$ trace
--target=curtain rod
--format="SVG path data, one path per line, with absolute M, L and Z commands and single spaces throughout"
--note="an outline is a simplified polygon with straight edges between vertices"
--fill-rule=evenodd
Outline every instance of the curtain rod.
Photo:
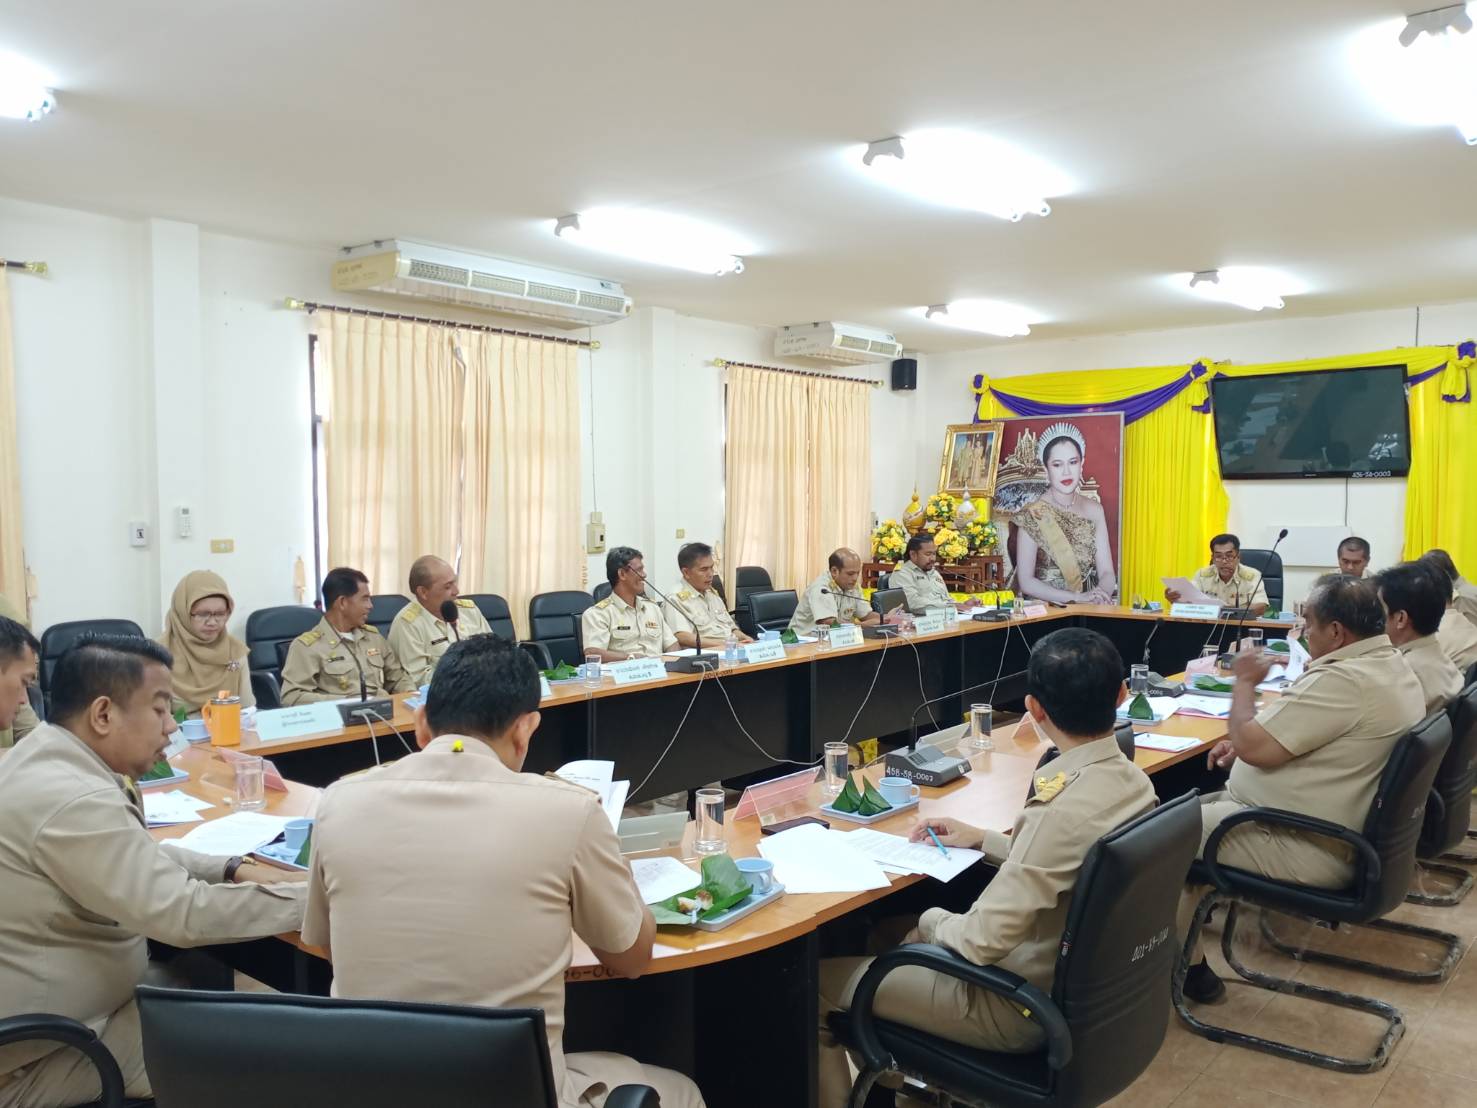
M 301 310 L 310 314 L 318 310 L 332 311 L 352 315 L 419 323 L 450 328 L 536 339 L 594 350 L 601 349 L 599 340 L 583 340 L 561 336 L 516 330 L 488 325 L 468 323 L 375 310 L 316 303 L 289 297 L 284 302 L 286 309 Z
M 869 385 L 874 388 L 882 388 L 882 381 L 849 377 L 835 374 L 799 370 L 774 366 L 715 358 L 711 364 L 719 368 L 737 367 L 758 369 L 773 372 Z
M 11 269 L 29 272 L 39 276 L 47 276 L 49 265 L 43 261 L 23 261 L 3 260 L 4 269 Z

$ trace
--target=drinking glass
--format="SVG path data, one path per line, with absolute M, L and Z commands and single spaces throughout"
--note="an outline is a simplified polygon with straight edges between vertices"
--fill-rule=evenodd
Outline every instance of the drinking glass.
M 1131 696 L 1136 696 L 1142 694 L 1147 695 L 1149 666 L 1142 664 L 1133 664 L 1130 669 L 1130 678 L 1129 691 Z
M 726 852 L 726 843 L 724 828 L 724 810 L 725 794 L 722 788 L 704 788 L 696 790 L 696 835 L 693 848 L 697 854 L 716 854 Z
M 817 647 L 818 651 L 826 652 L 831 650 L 830 633 L 831 629 L 829 625 L 817 625 L 813 633 L 817 640 Z
M 993 709 L 990 703 L 976 703 L 969 706 L 969 736 L 963 745 L 970 749 L 983 752 L 995 750 L 991 736 L 993 728 Z
M 1260 628 L 1245 629 L 1238 649 L 1247 651 L 1255 655 L 1260 653 L 1263 647 L 1264 630 Z
M 598 688 L 602 685 L 601 659 L 599 653 L 595 652 L 585 654 L 584 673 L 584 686 L 592 688 Z
M 1220 651 L 1219 647 L 1215 645 L 1209 645 L 1202 648 L 1200 655 L 1201 659 L 1218 659 Z
M 234 808 L 238 811 L 256 811 L 265 807 L 264 783 L 264 770 L 262 758 L 248 755 L 243 757 L 235 763 L 235 789 Z
M 838 796 L 844 788 L 849 768 L 849 751 L 848 744 L 844 742 L 828 742 L 824 744 L 825 795 L 832 797 Z

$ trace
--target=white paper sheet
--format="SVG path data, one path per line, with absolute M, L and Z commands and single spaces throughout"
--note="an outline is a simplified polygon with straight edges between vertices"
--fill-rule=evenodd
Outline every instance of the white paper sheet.
M 1231 705 L 1231 698 L 1204 696 L 1187 693 L 1179 699 L 1179 706 L 1181 710 L 1214 718 L 1223 719 L 1229 716 Z
M 1185 577 L 1164 577 L 1160 579 L 1167 589 L 1179 593 L 1179 602 L 1183 603 L 1204 604 L 1222 606 L 1221 601 L 1214 597 L 1210 596 L 1197 588 Z
M 610 820 L 613 828 L 618 829 L 630 785 L 629 780 L 613 781 L 614 761 L 598 760 L 578 760 L 564 765 L 555 771 L 556 776 L 589 789 L 599 795 L 603 809 Z
M 923 874 L 944 882 L 950 881 L 985 856 L 981 851 L 957 847 L 945 847 L 947 857 L 930 841 L 924 844 L 912 843 L 906 837 L 882 832 L 869 828 L 859 828 L 848 833 L 835 832 L 849 847 L 872 858 L 886 869 Z
M 238 812 L 203 824 L 175 841 L 178 846 L 208 855 L 232 856 L 248 854 L 271 841 L 281 834 L 285 825 L 292 817 L 271 815 L 259 812 Z
M 846 893 L 888 888 L 891 884 L 880 866 L 869 857 L 855 850 L 819 824 L 806 824 L 763 839 L 759 845 L 760 854 L 775 864 L 775 880 L 785 886 L 788 893 Z
M 1204 740 L 1156 733 L 1135 733 L 1135 747 L 1170 753 L 1179 753 L 1199 746 Z
M 631 867 L 644 903 L 653 904 L 698 887 L 702 882 L 701 875 L 674 858 L 662 856 L 660 857 L 631 860 Z
M 143 792 L 145 816 L 149 826 L 160 826 L 196 822 L 203 818 L 199 813 L 214 806 L 208 802 L 197 799 L 178 789 L 161 792 Z

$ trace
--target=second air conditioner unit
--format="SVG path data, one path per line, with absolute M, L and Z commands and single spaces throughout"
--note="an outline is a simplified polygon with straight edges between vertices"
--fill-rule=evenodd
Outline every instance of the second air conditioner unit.
M 893 360 L 901 356 L 903 348 L 894 334 L 882 330 L 844 322 L 816 322 L 781 327 L 775 339 L 775 356 L 779 358 L 810 358 L 846 364 L 858 364 Z

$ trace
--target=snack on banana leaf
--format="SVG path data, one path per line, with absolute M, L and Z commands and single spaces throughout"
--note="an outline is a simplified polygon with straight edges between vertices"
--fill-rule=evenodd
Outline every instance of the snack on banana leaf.
M 1233 689 L 1233 683 L 1220 680 L 1212 675 L 1204 674 L 1198 674 L 1193 679 L 1193 688 L 1209 692 L 1230 693 Z
M 870 782 L 864 778 L 864 784 L 862 802 L 858 810 L 857 814 L 864 816 L 876 815 L 891 809 L 892 805 L 883 798 Z
M 1139 693 L 1134 698 L 1127 712 L 1128 719 L 1152 721 L 1155 716 L 1145 694 Z
M 861 805 L 863 797 L 856 787 L 849 773 L 842 791 L 830 805 L 834 810 L 845 813 L 856 813 Z
M 659 925 L 691 925 L 701 920 L 712 919 L 745 900 L 752 893 L 752 886 L 727 854 L 707 856 L 701 864 L 702 883 L 693 889 L 650 906 L 655 922 Z
M 562 661 L 553 668 L 541 671 L 544 677 L 551 681 L 572 679 L 578 676 L 578 668 L 567 662 Z
M 796 645 L 799 641 L 799 637 L 797 633 L 788 627 L 781 631 L 780 638 L 781 643 L 785 645 Z

